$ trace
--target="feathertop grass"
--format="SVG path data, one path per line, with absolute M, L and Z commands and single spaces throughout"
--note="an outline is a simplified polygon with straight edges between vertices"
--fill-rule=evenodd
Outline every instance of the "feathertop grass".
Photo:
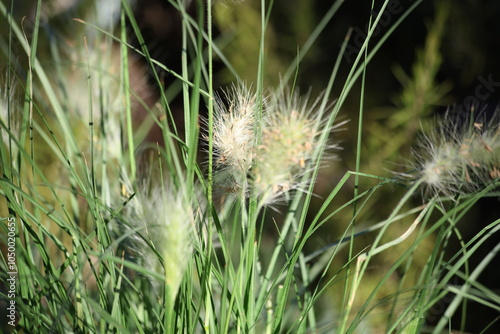
M 170 304 L 172 306 L 193 250 L 193 236 L 195 223 L 198 218 L 196 205 L 182 189 L 177 189 L 170 183 L 160 183 L 142 184 L 135 193 L 129 181 L 124 177 L 124 185 L 126 189 L 122 195 L 130 199 L 124 210 L 121 222 L 114 226 L 116 233 L 130 235 L 124 242 L 135 255 L 137 261 L 152 273 L 165 273 L 165 288 L 169 290 Z M 158 290 L 158 280 L 152 280 L 154 287 Z
M 289 90 L 271 91 L 262 99 L 262 105 L 258 105 L 256 93 L 246 84 L 233 85 L 225 94 L 226 101 L 219 97 L 216 101 L 214 124 L 214 140 L 215 164 L 219 173 L 225 175 L 218 179 L 226 185 L 231 183 L 230 187 L 223 187 L 244 196 L 257 195 L 263 205 L 272 205 L 282 200 L 284 195 L 292 190 L 306 191 L 308 183 L 301 178 L 310 170 L 310 164 L 320 140 L 320 136 L 323 131 L 331 132 L 332 128 L 326 128 L 326 122 L 316 111 L 319 99 L 310 104 L 309 95 L 300 96 L 298 92 L 291 93 Z M 262 110 L 262 117 L 257 117 L 258 110 Z M 336 145 L 326 145 L 326 148 L 336 148 Z
M 19 94 L 0 92 L 0 128 L 5 145 L 0 141 L 1 194 L 5 221 L 15 220 L 15 248 L 18 271 L 14 299 L 20 318 L 16 331 L 43 333 L 271 333 L 364 332 L 411 333 L 430 332 L 425 321 L 446 292 L 457 295 L 433 332 L 440 334 L 455 311 L 453 303 L 471 299 L 498 310 L 498 296 L 476 280 L 500 250 L 497 245 L 470 273 L 468 262 L 479 246 L 500 230 L 500 220 L 489 223 L 449 261 L 443 257 L 449 241 L 456 236 L 459 219 L 499 181 L 499 113 L 489 120 L 467 114 L 465 120 L 451 113 L 438 122 L 438 129 L 424 137 L 416 149 L 418 181 L 404 193 L 381 192 L 401 180 L 364 172 L 359 162 L 374 157 L 360 147 L 368 139 L 363 131 L 365 87 L 362 83 L 355 171 L 348 169 L 319 206 L 311 200 L 322 159 L 332 157 L 331 150 L 339 147 L 330 141 L 336 119 L 360 74 L 365 78 L 368 63 L 381 43 L 368 53 L 368 40 L 363 45 L 331 113 L 328 103 L 348 39 L 343 44 L 324 94 L 315 99 L 294 89 L 265 90 L 266 70 L 273 68 L 265 36 L 270 36 L 272 2 L 262 1 L 259 70 L 256 87 L 237 82 L 213 101 L 214 55 L 231 68 L 219 39 L 212 39 L 212 7 L 201 2 L 171 2 L 172 10 L 181 16 L 182 68 L 179 74 L 151 57 L 129 1 L 115 1 L 105 9 L 95 1 L 81 2 L 100 9 L 88 21 L 87 38 L 75 39 L 75 52 L 54 32 L 50 59 L 37 50 L 38 33 L 56 31 L 57 25 L 41 21 L 44 5 L 38 0 L 33 35 L 26 39 L 1 0 L 0 13 L 8 22 L 12 41 L 20 40 L 31 58 L 23 73 L 13 73 L 11 81 L 19 81 Z M 135 85 L 147 87 L 144 72 L 129 62 L 138 53 L 153 75 L 160 69 L 171 74 L 172 85 L 157 76 L 158 110 L 145 107 L 144 121 L 133 120 L 143 109 L 135 110 L 135 102 L 145 102 Z M 206 174 L 198 163 L 199 103 L 208 102 L 207 138 L 211 164 Z M 297 80 L 299 63 L 343 1 L 335 1 L 297 56 Z M 415 208 L 410 200 L 422 182 L 434 193 L 424 204 Z M 224 189 L 231 195 L 223 206 L 214 205 L 213 189 Z M 417 0 L 381 37 L 382 43 L 421 0 Z M 163 143 L 149 142 L 150 124 L 156 124 Z M 437 206 L 439 192 L 454 198 L 446 208 Z M 177 112 L 184 113 L 185 138 L 177 128 Z M 331 236 L 324 233 L 331 224 L 334 242 L 321 246 Z M 266 209 L 285 202 L 282 214 Z M 198 5 L 196 18 L 191 16 L 188 4 Z M 116 25 L 96 29 L 108 20 L 114 18 Z M 184 98 L 182 109 L 175 102 L 181 90 Z M 479 190 L 465 199 L 454 195 Z M 386 322 L 384 331 L 377 319 L 381 313 Z M 451 279 L 457 276 L 464 278 L 461 286 Z M 12 45 L 1 34 L 0 45 Z M 61 12 L 57 20 L 73 20 Z M 12 261 L 4 255 L 3 269 Z M 7 282 L 7 270 L 3 270 L 2 282 Z M 139 71 L 142 79 L 132 79 Z M 140 47 L 129 44 L 136 39 Z
M 442 118 L 437 120 L 435 130 L 428 134 L 423 135 L 415 151 L 418 161 L 416 166 L 420 173 L 420 177 L 427 188 L 427 192 L 444 194 L 450 196 L 470 193 L 483 188 L 493 181 L 500 178 L 500 109 L 497 108 L 489 118 L 483 113 L 475 113 L 473 108 L 464 114 L 454 110 L 449 111 Z

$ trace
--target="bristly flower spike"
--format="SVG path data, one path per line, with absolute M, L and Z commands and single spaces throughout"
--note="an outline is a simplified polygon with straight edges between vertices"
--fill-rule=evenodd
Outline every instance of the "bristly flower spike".
M 220 98 L 217 101 L 214 125 L 214 145 L 216 157 L 216 167 L 224 176 L 220 178 L 224 188 L 228 186 L 242 196 L 254 195 L 258 197 L 261 205 L 271 205 L 283 200 L 285 194 L 292 190 L 306 191 L 308 183 L 302 178 L 311 168 L 310 162 L 314 158 L 315 150 L 320 144 L 321 133 L 332 130 L 326 128 L 326 123 L 316 111 L 319 99 L 313 103 L 309 103 L 308 95 L 303 98 L 296 92 L 292 94 L 285 90 L 271 92 L 263 99 L 262 106 L 256 104 L 256 95 L 245 85 L 234 86 L 226 95 L 228 108 Z M 255 117 L 259 107 L 262 111 L 262 117 Z M 228 174 L 231 180 L 227 181 Z
M 191 201 L 184 189 L 176 189 L 171 183 L 163 184 L 159 183 L 151 185 L 145 183 L 135 192 L 135 196 L 130 196 L 134 192 L 126 176 L 123 176 L 123 183 L 128 192 L 129 201 L 123 211 L 123 222 L 115 227 L 118 233 L 131 235 L 128 240 L 130 251 L 137 255 L 140 264 L 150 271 L 160 274 L 164 274 L 165 280 L 165 286 L 168 291 L 170 305 L 173 305 L 176 296 L 193 250 L 194 235 L 195 231 L 194 226 L 198 218 L 197 205 Z M 158 288 L 158 281 L 152 280 L 153 287 Z
M 450 197 L 459 194 L 465 194 L 473 192 L 500 178 L 500 109 L 496 109 L 491 117 L 487 119 L 484 113 L 475 114 L 473 109 L 465 115 L 454 110 L 447 112 L 444 117 L 438 120 L 436 130 L 421 139 L 415 152 L 417 159 L 416 168 L 419 172 L 419 178 L 427 187 L 427 191 L 436 194 L 443 194 Z
M 280 200 L 285 193 L 291 190 L 305 190 L 308 185 L 301 179 L 308 170 L 310 160 L 311 160 L 321 132 L 321 124 L 318 124 L 317 119 L 314 114 L 314 106 L 308 106 L 308 95 L 303 100 L 296 91 L 292 94 L 286 90 L 273 93 L 266 105 L 266 114 L 263 120 L 262 139 L 257 151 L 254 175 L 254 188 L 261 198 L 264 204 L 270 204 Z
M 235 183 L 235 189 L 240 189 L 245 193 L 247 190 L 247 175 L 252 166 L 255 152 L 255 115 L 257 106 L 255 93 L 252 92 L 250 87 L 245 84 L 240 84 L 237 86 L 232 86 L 230 90 L 224 94 L 227 101 L 227 106 L 220 96 L 216 99 L 214 119 L 213 143 L 215 158 L 215 163 L 218 171 L 224 171 L 232 180 L 226 184 Z

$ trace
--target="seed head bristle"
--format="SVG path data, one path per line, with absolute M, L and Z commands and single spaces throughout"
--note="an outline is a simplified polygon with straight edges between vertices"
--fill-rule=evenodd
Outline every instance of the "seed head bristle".
M 216 158 L 215 163 L 219 170 L 230 176 L 234 185 L 231 189 L 241 190 L 240 194 L 244 196 L 254 194 L 260 198 L 263 205 L 269 205 L 280 201 L 284 194 L 292 190 L 306 190 L 307 183 L 302 180 L 303 175 L 311 168 L 309 164 L 319 143 L 320 133 L 331 130 L 324 128 L 325 122 L 313 112 L 318 103 L 309 104 L 308 97 L 302 98 L 296 91 L 293 95 L 287 91 L 271 92 L 263 100 L 262 106 L 257 105 L 257 96 L 245 85 L 234 86 L 225 95 L 228 101 L 224 103 L 221 98 L 217 99 L 214 121 L 213 141 Z M 255 115 L 262 109 L 261 118 Z M 226 179 L 224 185 L 227 189 L 228 184 Z
M 471 113 L 465 116 L 455 111 L 447 112 L 444 117 L 438 120 L 436 130 L 422 138 L 419 143 L 417 153 L 417 168 L 420 172 L 420 178 L 427 186 L 428 192 L 436 194 L 440 193 L 450 196 L 455 194 L 475 192 L 498 178 L 498 171 L 500 164 L 500 143 L 499 138 L 500 112 L 498 108 L 488 120 L 483 114 L 475 115 Z

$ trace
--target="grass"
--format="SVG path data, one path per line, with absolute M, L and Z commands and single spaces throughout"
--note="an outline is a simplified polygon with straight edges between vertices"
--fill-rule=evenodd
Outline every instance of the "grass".
M 343 104 L 358 80 L 366 78 L 370 61 L 390 35 L 421 1 L 416 1 L 387 31 L 373 49 L 368 43 L 381 17 L 373 17 L 367 39 L 352 64 L 335 104 L 330 101 L 343 54 L 349 42 L 349 32 L 333 65 L 325 92 L 317 99 L 301 92 L 296 81 L 302 59 L 342 2 L 335 2 L 306 43 L 277 88 L 266 87 L 266 33 L 274 3 L 261 0 L 258 70 L 253 84 L 237 82 L 225 93 L 215 89 L 214 61 L 222 61 L 229 70 L 233 69 L 213 32 L 213 4 L 196 1 L 197 14 L 192 15 L 183 1 L 170 1 L 182 18 L 181 70 L 177 73 L 154 59 L 149 52 L 130 5 L 122 0 L 115 27 L 94 22 L 92 16 L 67 22 L 76 42 L 61 35 L 48 35 L 40 28 L 42 1 L 38 1 L 31 32 L 10 15 L 12 4 L 0 2 L 0 14 L 7 23 L 8 34 L 0 37 L 7 68 L 1 103 L 1 215 L 16 223 L 15 249 L 3 253 L 2 281 L 8 288 L 12 262 L 16 267 L 14 290 L 2 290 L 2 301 L 15 304 L 16 315 L 4 325 L 3 331 L 23 333 L 202 333 L 364 333 L 373 332 L 404 333 L 448 332 L 449 319 L 473 301 L 499 311 L 499 295 L 478 282 L 478 278 L 498 253 L 497 246 L 474 268 L 469 259 L 500 229 L 500 220 L 489 222 L 471 240 L 463 240 L 457 225 L 483 197 L 497 196 L 498 124 L 494 120 L 484 132 L 451 126 L 449 130 L 465 132 L 452 138 L 453 159 L 460 159 L 461 173 L 427 167 L 438 154 L 417 155 L 414 173 L 374 175 L 363 172 L 360 161 L 371 153 L 362 151 L 364 102 L 360 102 L 355 169 L 345 171 L 318 208 L 312 206 L 315 186 L 325 162 L 335 165 L 335 132 Z M 149 68 L 160 94 L 157 104 L 149 105 L 133 84 L 131 65 L 138 58 Z M 338 217 L 350 212 L 349 224 L 336 241 L 307 254 L 319 234 Z M 372 223 L 367 219 L 385 189 L 392 186 L 398 201 L 384 220 Z M 432 325 L 425 320 L 450 292 L 453 297 L 440 321 Z M 450 258 L 445 247 L 454 237 L 462 241 L 462 249 Z M 461 145 L 472 142 L 477 155 L 473 162 L 462 154 Z M 450 142 L 429 136 L 422 148 L 446 146 Z M 373 280 L 372 273 L 383 257 L 388 259 L 378 280 Z M 157 68 L 176 79 L 167 87 Z M 421 196 L 424 184 L 432 186 L 441 181 L 427 196 Z M 182 125 L 177 123 L 176 98 L 181 104 Z M 346 202 L 337 203 L 351 188 L 353 182 L 355 191 Z M 144 109 L 146 116 L 137 122 L 133 110 Z M 425 263 L 416 263 L 416 253 L 425 252 Z M 160 133 L 161 141 L 148 140 L 150 133 Z M 142 46 L 132 46 L 130 33 Z M 7 237 L 10 224 L 1 224 Z M 362 84 L 361 97 L 370 88 Z M 374 319 L 383 312 L 382 322 Z M 420 195 L 422 204 L 413 204 Z M 478 178 L 464 177 L 473 172 Z M 331 291 L 341 292 L 334 299 Z M 480 180 L 476 187 L 467 184 Z

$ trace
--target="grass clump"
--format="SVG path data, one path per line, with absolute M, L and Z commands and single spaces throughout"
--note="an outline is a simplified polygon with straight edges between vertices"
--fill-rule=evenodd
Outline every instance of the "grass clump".
M 365 173 L 360 166 L 361 152 L 356 151 L 357 168 L 341 172 L 318 206 L 314 202 L 315 184 L 324 177 L 325 163 L 338 147 L 332 139 L 344 101 L 358 79 L 367 75 L 368 63 L 385 40 L 419 2 L 412 5 L 369 53 L 369 40 L 381 17 L 373 17 L 367 36 L 343 83 L 337 77 L 349 33 L 331 70 L 329 83 L 317 100 L 299 93 L 298 83 L 283 78 L 279 88 L 266 88 L 266 31 L 273 3 L 261 2 L 259 53 L 255 85 L 243 84 L 234 71 L 234 84 L 217 97 L 213 64 L 218 59 L 230 73 L 233 68 L 224 53 L 225 35 L 215 39 L 212 29 L 212 3 L 172 1 L 168 4 L 181 19 L 180 68 L 176 71 L 152 57 L 128 1 L 115 8 L 116 26 L 107 26 L 83 9 L 89 18 L 73 20 L 64 15 L 56 18 L 75 27 L 75 54 L 69 50 L 66 37 L 41 28 L 43 1 L 36 2 L 30 36 L 23 34 L 22 22 L 13 17 L 13 8 L 0 0 L 0 13 L 7 23 L 0 40 L 7 64 L 5 90 L 0 94 L 1 144 L 0 213 L 16 223 L 13 237 L 10 225 L 2 224 L 8 252 L 3 256 L 1 280 L 9 288 L 2 290 L 2 300 L 15 305 L 12 322 L 2 327 L 5 331 L 23 333 L 208 333 L 303 333 L 314 332 L 363 333 L 369 328 L 392 333 L 442 332 L 447 320 L 432 324 L 425 319 L 447 292 L 455 295 L 446 312 L 446 320 L 471 301 L 499 310 L 497 295 L 476 280 L 498 251 L 497 247 L 471 271 L 469 260 L 499 229 L 499 219 L 490 222 L 450 257 L 444 256 L 447 243 L 461 234 L 455 225 L 484 197 L 495 196 L 498 185 L 498 121 L 445 122 L 443 129 L 425 137 L 416 163 L 417 181 Z M 381 221 L 368 219 L 391 184 L 399 200 Z M 325 247 L 318 247 L 316 238 L 343 217 L 347 217 L 347 228 Z M 341 4 L 335 2 L 305 44 L 311 46 Z M 422 204 L 414 205 L 413 199 L 423 184 L 434 189 Z M 383 255 L 389 260 L 375 281 L 369 277 Z M 362 142 L 363 107 L 360 103 L 358 143 Z M 334 83 L 342 89 L 338 100 L 331 104 Z M 426 261 L 417 263 L 414 255 L 425 251 Z M 47 24 L 57 32 L 57 21 L 48 17 Z M 384 313 L 383 325 L 373 319 L 375 314 Z M 463 285 L 451 284 L 453 277 L 463 278 Z M 342 193 L 349 193 L 349 200 L 338 203 Z M 141 74 L 145 66 L 152 76 Z M 431 250 L 423 248 L 433 239 Z M 159 74 L 168 72 L 170 81 Z M 144 64 L 136 67 L 136 58 Z

